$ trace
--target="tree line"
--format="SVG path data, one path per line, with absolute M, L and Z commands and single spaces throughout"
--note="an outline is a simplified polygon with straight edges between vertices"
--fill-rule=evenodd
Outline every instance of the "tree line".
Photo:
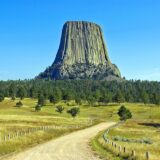
M 139 81 L 141 80 L 134 81 L 134 80 L 118 82 L 116 81 L 109 81 L 87 80 L 59 80 L 55 81 L 51 80 L 40 80 L 36 79 L 32 80 L 24 80 L 10 81 L 12 80 L 4 81 L 0 81 L 0 101 L 3 101 L 4 97 L 12 97 L 14 100 L 16 96 L 22 99 L 26 97 L 31 98 L 38 98 L 43 101 L 43 99 L 47 99 L 51 102 L 56 103 L 62 100 L 75 100 L 78 105 L 83 101 L 88 101 L 89 105 L 93 105 L 98 102 L 99 103 L 106 104 L 110 102 L 115 102 L 119 103 L 126 102 L 138 102 L 147 104 L 148 103 L 156 104 L 156 105 L 160 104 L 160 82 L 152 81 L 154 82 L 146 81 Z

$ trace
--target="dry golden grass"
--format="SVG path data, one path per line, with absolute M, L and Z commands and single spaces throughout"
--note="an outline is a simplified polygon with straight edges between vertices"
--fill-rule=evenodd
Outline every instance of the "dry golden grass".
M 56 106 L 48 102 L 42 109 L 40 112 L 36 112 L 34 108 L 38 100 L 32 99 L 27 99 L 22 100 L 23 106 L 20 108 L 15 107 L 16 103 L 20 100 L 18 98 L 13 102 L 10 98 L 6 98 L 3 102 L 0 103 L 0 137 L 4 138 L 4 134 L 5 135 L 9 133 L 11 134 L 16 134 L 17 131 L 27 131 L 28 129 L 35 128 L 43 126 L 55 126 L 53 125 L 60 126 L 81 126 L 82 129 L 90 125 L 91 120 L 94 124 L 111 119 L 117 119 L 116 110 L 117 110 L 116 106 L 110 107 L 109 106 L 105 107 L 99 106 L 101 107 L 90 107 L 85 105 L 80 106 L 80 113 L 74 120 L 70 115 L 65 112 L 73 106 L 76 106 L 75 102 L 71 101 L 66 103 L 61 101 L 58 105 L 62 105 L 65 109 L 64 113 L 60 114 L 55 111 Z M 20 137 L 22 138 L 15 139 L 5 142 L 0 142 L 0 155 L 17 151 L 21 150 L 28 147 L 57 137 L 76 130 L 77 129 L 73 127 L 72 129 L 54 129 L 46 131 L 39 131 L 32 134 L 25 136 Z
M 146 160 L 146 152 L 149 151 L 150 155 L 150 160 L 159 160 L 160 158 L 160 147 L 159 149 L 160 143 L 160 107 L 158 106 L 151 105 L 133 104 L 126 104 L 126 107 L 130 109 L 132 111 L 133 115 L 133 119 L 129 120 L 122 125 L 109 131 L 108 138 L 114 142 L 119 146 L 126 147 L 126 149 L 127 153 L 125 155 L 123 154 L 120 156 L 126 156 L 127 155 L 130 157 L 132 149 L 133 150 L 135 150 L 136 156 L 135 160 Z M 112 153 L 118 154 L 118 150 L 110 146 L 112 145 L 106 145 L 114 152 Z
M 62 105 L 65 109 L 64 113 L 60 114 L 55 111 L 56 106 L 48 102 L 42 109 L 40 112 L 35 112 L 34 107 L 38 101 L 34 99 L 26 99 L 22 100 L 23 106 L 20 108 L 15 107 L 16 102 L 20 100 L 13 101 L 8 98 L 0 104 L 0 137 L 7 133 L 14 133 L 18 131 L 24 131 L 30 128 L 34 128 L 42 126 L 51 126 L 55 125 L 60 126 L 73 126 L 80 125 L 82 128 L 87 127 L 91 119 L 94 124 L 105 121 L 118 121 L 117 112 L 120 106 L 119 104 L 111 104 L 104 106 L 91 107 L 84 103 L 80 106 L 80 113 L 74 120 L 70 115 L 65 112 L 73 106 L 77 106 L 74 101 L 65 102 L 61 102 L 56 105 Z M 129 154 L 133 148 L 134 149 L 140 160 L 143 160 L 144 154 L 146 151 L 150 151 L 151 155 L 151 160 L 159 160 L 160 154 L 160 148 L 159 150 L 160 142 L 160 127 L 148 126 L 144 125 L 140 125 L 140 123 L 147 123 L 156 124 L 154 123 L 160 124 L 160 106 L 137 104 L 130 104 L 126 103 L 125 106 L 130 109 L 133 115 L 133 119 L 128 121 L 120 127 L 114 129 L 109 132 L 109 138 L 112 139 L 116 136 L 119 136 L 123 138 L 134 139 L 145 139 L 149 140 L 153 142 L 152 144 L 146 144 L 134 143 L 130 142 L 114 141 L 119 145 L 126 146 Z M 73 131 L 76 129 L 74 128 L 72 129 L 54 129 L 46 131 L 39 131 L 33 134 L 21 137 L 22 138 L 12 140 L 5 143 L 0 142 L 0 155 L 13 152 L 21 150 L 25 148 L 57 137 Z M 100 148 L 98 142 L 102 143 L 102 138 L 100 137 L 94 144 Z M 107 145 L 103 143 L 103 147 L 106 151 Z M 113 148 L 110 147 L 111 151 L 115 152 Z

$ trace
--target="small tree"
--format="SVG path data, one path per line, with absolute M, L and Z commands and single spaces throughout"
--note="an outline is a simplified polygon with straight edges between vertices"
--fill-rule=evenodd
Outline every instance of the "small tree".
M 81 110 L 77 107 L 74 107 L 70 109 L 66 112 L 69 113 L 73 118 L 77 116 L 77 115 L 80 111 Z
M 64 107 L 60 106 L 56 106 L 56 111 L 60 113 L 62 113 L 64 109 Z
M 142 102 L 145 104 L 149 103 L 149 96 L 147 92 L 146 91 L 142 91 L 141 96 Z
M 13 100 L 15 100 L 17 99 L 13 96 L 12 95 L 11 100 L 15 101 Z
M 160 103 L 160 95 L 158 94 L 154 94 L 154 104 L 159 105 Z
M 16 107 L 22 107 L 23 105 L 24 104 L 20 101 L 16 103 Z
M 43 95 L 40 95 L 38 98 L 38 105 L 43 106 L 44 106 L 46 102 L 45 99 Z
M 125 106 L 121 106 L 118 112 L 119 117 L 120 115 L 120 120 L 122 121 L 126 121 L 128 119 L 132 118 L 132 112 L 131 114 L 130 110 L 126 109 L 126 107 Z
M 53 95 L 50 95 L 49 98 L 50 103 L 55 103 L 55 99 Z
M 54 91 L 53 95 L 54 97 L 54 103 L 58 103 L 62 98 L 62 93 L 60 89 L 58 88 L 57 87 Z
M 4 99 L 4 97 L 1 93 L 0 95 L 0 101 L 1 103 Z
M 76 96 L 75 99 L 76 104 L 81 105 L 82 104 L 81 99 L 79 96 Z
M 90 106 L 94 106 L 96 101 L 95 97 L 91 95 L 88 97 L 87 98 L 88 103 Z
M 37 104 L 35 107 L 35 111 L 37 111 L 37 112 L 41 110 L 41 105 Z
M 18 96 L 21 100 L 24 99 L 25 95 L 26 97 L 26 89 L 22 86 L 21 85 L 18 89 L 17 94 L 17 98 Z
M 122 95 L 121 91 L 117 91 L 116 95 L 115 96 L 115 102 L 119 103 L 119 104 L 124 102 L 125 100 L 123 94 Z

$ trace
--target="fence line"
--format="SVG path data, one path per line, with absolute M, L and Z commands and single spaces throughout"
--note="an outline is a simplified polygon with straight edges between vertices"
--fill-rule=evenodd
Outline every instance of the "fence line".
M 14 133 L 5 133 L 4 135 L 0 136 L 0 143 L 6 142 L 14 139 L 18 139 L 18 138 L 32 134 L 39 131 L 46 131 L 56 129 L 79 129 L 85 127 L 82 125 L 77 125 L 63 126 L 59 126 L 55 125 L 53 126 L 44 126 L 33 128 L 29 128 L 25 130 L 18 131 Z M 86 126 L 89 126 L 93 124 L 91 120 Z
M 127 149 L 124 145 L 123 150 L 121 145 L 118 146 L 115 142 L 114 142 L 108 139 L 107 136 L 104 135 L 107 135 L 110 130 L 111 129 L 115 128 L 124 123 L 122 120 L 122 122 L 118 122 L 118 123 L 110 127 L 104 132 L 103 137 L 103 138 L 106 144 L 107 143 L 109 146 L 110 144 L 112 148 L 116 150 L 118 149 L 118 155 L 125 154 L 127 153 Z M 150 153 L 148 150 L 146 153 L 145 151 L 144 157 L 146 160 L 150 160 Z M 137 156 L 135 150 L 132 150 L 130 154 L 130 156 L 135 157 Z

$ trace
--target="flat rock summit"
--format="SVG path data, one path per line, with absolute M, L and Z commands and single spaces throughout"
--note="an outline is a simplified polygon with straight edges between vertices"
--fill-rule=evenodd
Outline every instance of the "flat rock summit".
M 45 79 L 63 80 L 66 79 L 85 79 L 106 80 L 116 80 L 121 79 L 121 75 L 119 70 L 115 64 L 112 64 L 109 58 L 106 46 L 104 40 L 102 30 L 100 26 L 94 23 L 82 21 L 69 21 L 64 24 L 62 32 L 60 45 L 55 59 L 54 63 L 43 72 L 39 74 L 40 75 L 36 78 Z

